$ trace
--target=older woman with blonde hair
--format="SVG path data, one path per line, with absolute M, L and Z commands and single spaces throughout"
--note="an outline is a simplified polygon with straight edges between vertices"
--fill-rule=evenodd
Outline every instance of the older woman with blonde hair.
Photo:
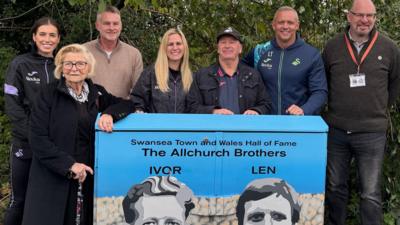
M 95 61 L 92 55 L 84 46 L 77 44 L 72 44 L 62 48 L 56 56 L 55 61 L 56 66 L 55 73 L 56 80 L 40 93 L 32 111 L 30 125 L 30 143 L 33 156 L 22 225 L 43 225 L 92 224 L 93 216 L 93 176 L 88 175 L 93 173 L 94 159 L 95 121 L 98 113 L 102 112 L 99 122 L 100 129 L 111 132 L 113 122 L 121 119 L 133 111 L 133 105 L 131 101 L 115 97 L 107 92 L 103 87 L 93 84 L 90 79 L 93 75 Z
M 143 71 L 131 95 L 137 112 L 162 113 L 182 113 L 186 112 L 186 95 L 188 92 L 192 83 L 192 73 L 189 64 L 189 49 L 187 41 L 184 35 L 180 29 L 171 28 L 162 37 L 156 61 L 154 65 L 152 65 Z

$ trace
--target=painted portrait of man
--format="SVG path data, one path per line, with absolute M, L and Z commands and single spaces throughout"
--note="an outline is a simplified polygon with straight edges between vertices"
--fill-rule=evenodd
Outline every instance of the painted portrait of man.
M 301 206 L 298 202 L 298 195 L 294 189 L 285 180 L 274 178 L 264 178 L 251 181 L 242 193 L 239 198 L 236 210 L 236 214 L 238 221 L 238 225 L 293 225 L 298 222 L 300 213 Z
M 123 209 L 126 222 L 131 225 L 184 225 L 186 220 L 189 215 L 190 210 L 194 208 L 194 204 L 192 200 L 194 197 L 193 193 L 190 188 L 176 178 L 171 176 L 156 176 L 152 177 L 149 177 L 142 182 L 131 187 L 123 201 Z

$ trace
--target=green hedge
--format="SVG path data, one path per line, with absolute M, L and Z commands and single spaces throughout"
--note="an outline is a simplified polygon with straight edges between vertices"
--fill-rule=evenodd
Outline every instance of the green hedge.
M 8 203 L 9 189 L 8 181 L 9 177 L 9 166 L 8 162 L 9 150 L 9 145 L 11 137 L 10 126 L 7 116 L 4 113 L 4 103 L 3 94 L 0 97 L 0 134 L 1 132 L 0 141 L 0 218 L 3 218 L 4 209 Z M 16 51 L 9 47 L 0 47 L 0 75 L 4 74 L 8 65 L 8 64 L 15 55 Z M 4 94 L 4 84 L 4 76 L 0 76 L 0 92 Z

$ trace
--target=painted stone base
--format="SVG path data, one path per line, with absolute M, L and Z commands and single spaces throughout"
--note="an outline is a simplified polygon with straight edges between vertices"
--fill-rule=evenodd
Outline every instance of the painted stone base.
M 210 198 L 200 197 L 192 200 L 196 206 L 190 213 L 190 214 L 186 221 L 188 225 L 237 225 L 236 212 L 236 205 L 239 195 L 237 195 L 230 197 L 222 197 Z M 95 200 L 96 216 L 94 225 L 128 225 L 125 221 L 122 206 L 122 201 L 124 197 L 120 196 L 121 197 L 110 197 L 98 198 Z M 324 216 L 324 194 L 303 194 L 299 196 L 299 200 L 302 206 L 300 214 L 300 219 L 297 225 L 322 225 Z

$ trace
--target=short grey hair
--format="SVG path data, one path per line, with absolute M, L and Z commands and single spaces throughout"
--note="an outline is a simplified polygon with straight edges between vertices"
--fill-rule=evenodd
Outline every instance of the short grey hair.
M 106 12 L 112 13 L 120 15 L 120 10 L 117 8 L 111 5 L 107 5 L 104 10 L 98 12 L 97 14 L 96 21 L 100 21 L 101 17 L 102 14 Z

